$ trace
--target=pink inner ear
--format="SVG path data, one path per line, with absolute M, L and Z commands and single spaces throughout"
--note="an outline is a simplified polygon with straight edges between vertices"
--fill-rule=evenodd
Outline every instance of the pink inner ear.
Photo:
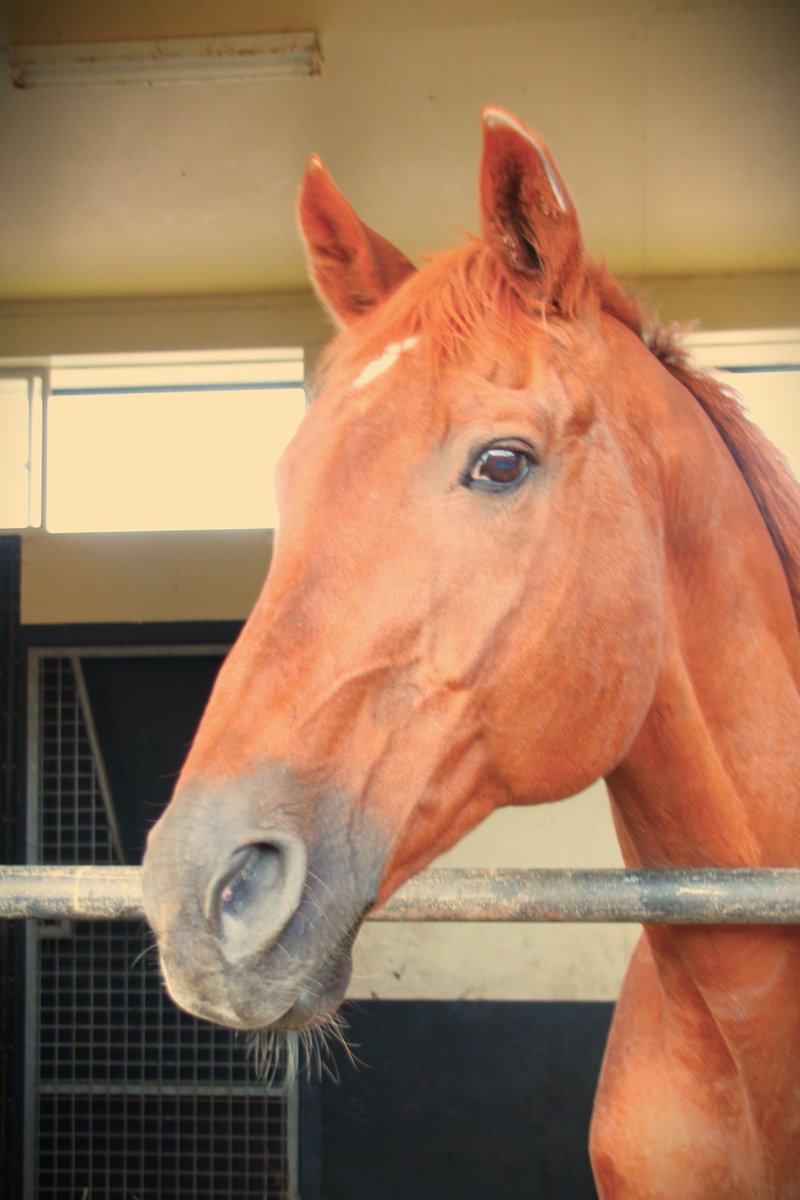
M 319 298 L 340 326 L 350 324 L 375 306 L 415 269 L 405 255 L 384 238 L 363 223 L 335 184 L 319 158 L 315 156 L 309 160 L 302 184 L 298 208 L 299 220 L 306 247 L 310 273 Z
M 490 107 L 483 111 L 483 153 L 480 176 L 480 194 L 484 236 L 514 278 L 529 281 L 535 288 L 537 297 L 567 313 L 574 313 L 584 292 L 589 265 L 585 259 L 575 211 L 565 186 L 543 142 L 512 115 L 501 109 Z
M 502 126 L 512 130 L 531 145 L 537 153 L 554 196 L 559 206 L 565 213 L 570 211 L 570 204 L 562 184 L 558 177 L 548 156 L 534 134 L 515 118 L 504 110 L 493 107 L 488 107 L 483 110 L 483 120 L 486 127 L 491 128 Z

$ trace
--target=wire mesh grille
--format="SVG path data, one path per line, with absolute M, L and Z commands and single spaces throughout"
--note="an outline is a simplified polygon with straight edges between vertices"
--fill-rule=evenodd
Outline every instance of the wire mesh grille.
M 45 864 L 111 864 L 116 861 L 110 827 L 101 792 L 92 749 L 82 712 L 72 665 L 68 658 L 42 659 L 40 670 L 40 693 L 38 846 L 40 861 Z
M 16 536 L 0 536 L 0 855 L 5 863 L 14 861 L 20 726 L 19 699 L 20 637 L 20 538 Z M 0 1194 L 7 1188 L 13 1168 L 12 1146 L 15 1115 L 12 1095 L 15 1047 L 15 995 L 17 983 L 17 963 L 13 949 L 15 938 L 8 923 L 0 921 L 0 979 L 4 980 L 0 992 Z
M 269 1088 L 257 1079 L 244 1042 L 231 1032 L 197 1021 L 178 1010 L 164 994 L 149 934 L 142 922 L 38 922 L 36 982 L 38 1033 L 35 1069 L 37 1143 L 31 1180 L 36 1200 L 154 1200 L 222 1198 L 229 1200 L 288 1200 L 294 1193 L 291 1106 L 297 1101 L 283 1061 Z M 110 864 L 118 859 L 74 672 L 69 658 L 44 658 L 40 664 L 38 831 L 40 862 Z

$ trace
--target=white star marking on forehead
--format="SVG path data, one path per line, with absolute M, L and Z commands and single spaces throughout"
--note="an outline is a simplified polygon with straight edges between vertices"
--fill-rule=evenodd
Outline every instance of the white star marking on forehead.
M 352 386 L 354 390 L 360 390 L 389 369 L 398 361 L 402 354 L 416 346 L 419 340 L 418 336 L 410 336 L 401 341 L 387 345 L 380 355 L 365 365 L 354 381 Z

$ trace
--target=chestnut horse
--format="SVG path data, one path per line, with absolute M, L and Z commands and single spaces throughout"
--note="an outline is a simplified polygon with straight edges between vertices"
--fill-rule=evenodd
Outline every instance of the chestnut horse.
M 265 588 L 219 676 L 170 806 L 151 833 L 145 864 L 145 900 L 169 990 L 179 1004 L 202 1017 L 238 1028 L 296 1030 L 324 1021 L 346 994 L 352 942 L 366 913 L 500 805 L 554 802 L 604 777 L 625 861 L 634 866 L 787 866 L 800 862 L 800 492 L 780 457 L 722 387 L 691 370 L 671 337 L 658 330 L 645 341 L 639 309 L 584 252 L 574 206 L 545 144 L 511 115 L 492 107 L 484 112 L 480 196 L 482 236 L 416 270 L 403 254 L 361 222 L 315 157 L 305 175 L 299 212 L 316 289 L 341 328 L 321 371 L 316 397 L 278 472 L 280 527 Z M 786 1200 L 800 1196 L 800 936 L 791 928 L 652 926 L 644 930 L 618 1001 L 596 1099 L 590 1153 L 603 1200 Z

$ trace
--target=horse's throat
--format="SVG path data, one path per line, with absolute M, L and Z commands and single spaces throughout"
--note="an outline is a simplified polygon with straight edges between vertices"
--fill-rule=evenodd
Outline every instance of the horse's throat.
M 627 757 L 607 779 L 623 853 L 628 863 L 649 866 L 723 866 L 796 865 L 800 836 L 800 702 L 794 681 L 792 664 L 774 641 L 768 646 L 753 644 L 744 656 L 719 657 L 715 675 L 693 671 L 677 641 L 668 655 L 649 714 Z

